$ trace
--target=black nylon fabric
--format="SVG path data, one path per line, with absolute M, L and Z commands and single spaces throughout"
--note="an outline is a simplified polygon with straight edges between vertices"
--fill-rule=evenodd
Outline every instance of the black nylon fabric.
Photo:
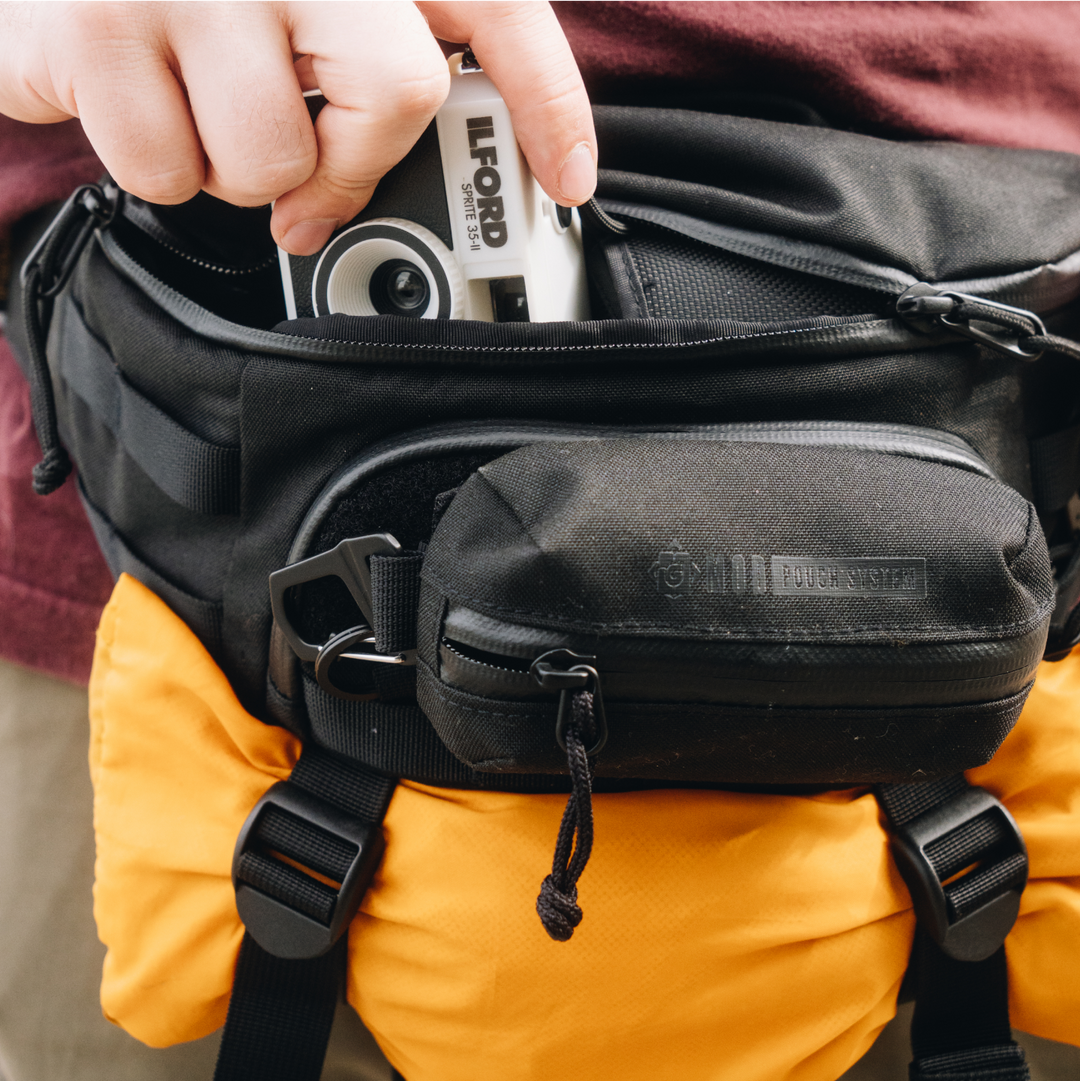
M 841 786 L 876 782 L 905 784 L 930 780 L 988 761 L 1016 721 L 1030 687 L 999 701 L 941 708 L 831 709 L 732 706 L 719 703 L 622 702 L 605 700 L 610 737 L 595 765 L 596 776 L 690 783 L 705 782 L 761 784 L 778 783 Z M 522 702 L 480 697 L 443 684 L 423 661 L 418 668 L 418 701 L 444 743 L 471 769 L 500 774 L 566 772 L 566 762 L 555 741 L 557 700 Z
M 1065 506 L 1076 491 L 1080 472 L 1080 423 L 1067 429 L 1033 440 L 1031 446 L 1031 463 L 1034 486 L 1035 502 L 1041 511 L 1055 511 Z
M 769 420 L 883 420 L 938 428 L 964 437 L 1010 485 L 1029 495 L 1028 439 L 1076 423 L 1064 404 L 1076 398 L 1076 373 L 1061 372 L 1034 399 L 1024 394 L 1033 372 L 943 334 L 926 338 L 890 318 L 812 315 L 763 323 L 775 310 L 745 306 L 728 320 L 653 319 L 564 324 L 502 325 L 337 316 L 280 324 L 275 333 L 225 322 L 149 275 L 108 232 L 88 246 L 58 306 L 50 353 L 78 365 L 84 343 L 93 340 L 129 387 L 181 428 L 214 447 L 240 448 L 238 515 L 210 515 L 186 509 L 165 493 L 54 367 L 61 432 L 108 533 L 155 576 L 220 614 L 220 661 L 247 709 L 264 715 L 270 618 L 265 575 L 285 563 L 292 538 L 312 499 L 337 469 L 377 440 L 438 421 L 498 418 L 653 424 Z M 615 167 L 612 197 L 643 201 L 743 227 L 848 247 L 852 254 L 913 266 L 932 248 L 984 275 L 1055 258 L 1073 241 L 1070 156 L 907 144 L 694 113 L 681 117 L 616 109 L 598 111 L 605 158 Z M 899 189 L 928 196 L 919 213 L 937 224 L 907 228 L 918 200 L 894 203 Z M 742 275 L 731 259 L 732 287 L 751 304 L 755 268 Z M 910 236 L 915 254 L 892 260 Z M 659 160 L 673 182 L 651 178 Z M 962 205 L 967 217 L 938 213 Z M 1053 221 L 1053 246 L 1041 223 Z M 1025 236 L 1030 249 L 1012 258 Z M 990 231 L 982 227 L 1007 206 Z
M 661 318 L 724 318 L 775 321 L 826 314 L 836 316 L 887 313 L 893 300 L 888 294 L 832 281 L 807 273 L 801 273 L 712 248 L 635 223 L 629 238 L 605 251 L 606 260 L 620 260 L 622 266 L 602 267 L 594 256 L 592 274 L 594 281 L 609 274 L 627 275 L 629 288 L 622 297 L 632 296 L 635 302 L 629 310 L 616 300 L 605 314 L 615 317 L 632 315 Z
M 464 484 L 441 520 L 425 559 L 423 578 L 451 601 L 503 621 L 585 634 L 812 642 L 918 642 L 1014 638 L 1047 621 L 1054 601 L 1050 569 L 1031 505 L 1003 485 L 947 466 L 854 450 L 769 444 L 606 440 L 525 447 L 484 466 Z M 925 584 L 874 587 L 865 575 L 898 559 L 915 576 L 925 567 Z M 742 559 L 744 580 L 737 585 L 735 559 Z M 760 581 L 751 581 L 753 560 L 760 560 Z
M 1002 274 L 1059 260 L 1080 247 L 1080 159 L 1067 153 L 923 142 L 896 142 L 830 129 L 675 110 L 604 106 L 595 110 L 601 162 L 599 196 L 668 208 L 697 217 L 846 250 L 879 264 L 905 269 L 922 280 L 937 281 Z
M 116 532 L 149 566 L 193 595 L 223 606 L 221 662 L 248 709 L 263 712 L 270 617 L 265 575 L 285 563 L 292 538 L 312 498 L 332 474 L 365 446 L 389 435 L 439 420 L 510 418 L 650 424 L 769 419 L 884 420 L 938 427 L 963 436 L 1010 482 L 1024 489 L 1028 483 L 1019 372 L 1014 363 L 978 355 L 971 345 L 895 353 L 862 339 L 824 351 L 836 330 L 800 332 L 789 344 L 774 336 L 718 338 L 687 333 L 687 323 L 522 325 L 523 336 L 552 344 L 519 353 L 506 326 L 477 324 L 399 327 L 393 319 L 364 320 L 333 316 L 339 327 L 316 327 L 318 320 L 287 325 L 292 332 L 350 330 L 357 339 L 421 337 L 427 344 L 411 353 L 372 344 L 349 346 L 355 363 L 317 359 L 326 345 L 312 340 L 310 359 L 223 346 L 192 334 L 175 318 L 117 275 L 98 251 L 81 264 L 74 283 L 87 326 L 135 387 L 204 439 L 242 447 L 240 518 L 185 514 L 135 468 L 104 425 L 87 417 L 81 401 L 61 384 L 61 431 L 77 462 L 99 463 L 82 471 L 89 498 Z M 307 339 L 276 337 L 285 349 L 307 348 Z M 887 323 L 873 323 L 873 334 L 897 332 Z M 647 349 L 631 343 L 643 333 L 655 343 Z M 664 365 L 654 363 L 666 339 Z

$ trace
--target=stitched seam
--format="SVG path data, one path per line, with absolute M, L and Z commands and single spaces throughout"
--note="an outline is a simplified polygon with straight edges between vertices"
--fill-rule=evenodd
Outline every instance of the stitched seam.
M 449 353 L 460 352 L 489 353 L 559 353 L 585 351 L 652 349 L 670 350 L 735 341 L 792 335 L 802 335 L 852 326 L 866 326 L 870 323 L 837 323 L 823 326 L 790 330 L 765 331 L 748 334 L 721 336 L 675 343 L 658 342 L 646 343 L 603 343 L 557 346 L 480 346 L 452 345 L 444 343 L 419 343 L 415 344 L 384 342 L 355 341 L 325 338 L 308 338 L 303 336 L 282 334 L 281 337 L 297 341 L 311 341 L 368 348 L 381 348 L 415 350 L 441 350 Z M 872 322 L 897 322 L 894 320 L 873 320 Z

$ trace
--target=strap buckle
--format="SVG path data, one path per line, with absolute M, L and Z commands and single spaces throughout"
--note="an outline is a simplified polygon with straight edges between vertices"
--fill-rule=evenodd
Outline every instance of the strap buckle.
M 992 955 L 1003 943 L 1018 914 L 1021 895 L 1028 878 L 1027 850 L 1019 828 L 1010 813 L 994 796 L 982 788 L 969 786 L 947 801 L 937 805 L 904 824 L 892 826 L 891 845 L 895 862 L 910 891 L 919 923 L 947 956 L 963 961 L 980 961 Z M 959 878 L 952 877 L 974 864 L 978 865 Z
M 238 912 L 252 938 L 268 953 L 284 959 L 309 959 L 326 954 L 347 930 L 374 876 L 386 845 L 380 825 L 359 820 L 287 780 L 272 785 L 255 806 L 241 829 L 234 852 L 232 875 Z M 337 889 L 326 881 L 341 882 Z

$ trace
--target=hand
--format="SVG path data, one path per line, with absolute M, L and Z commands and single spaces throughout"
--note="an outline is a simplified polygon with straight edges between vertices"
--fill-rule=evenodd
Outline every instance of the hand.
M 277 199 L 271 226 L 276 241 L 294 254 L 312 254 L 325 244 L 332 230 L 366 205 L 382 175 L 406 155 L 446 97 L 450 76 L 437 39 L 469 43 L 508 104 L 522 150 L 543 190 L 565 206 L 585 202 L 595 186 L 596 143 L 588 101 L 569 46 L 548 4 L 529 2 L 72 3 L 0 3 L 0 111 L 18 120 L 48 124 L 77 116 L 102 161 L 120 187 L 151 202 L 180 203 L 202 190 L 238 205 L 261 205 Z M 319 86 L 329 101 L 312 126 L 301 93 Z

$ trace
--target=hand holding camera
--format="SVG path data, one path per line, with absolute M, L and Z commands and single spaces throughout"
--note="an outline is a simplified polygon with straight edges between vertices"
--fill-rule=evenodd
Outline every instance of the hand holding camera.
M 595 141 L 588 102 L 569 47 L 549 6 L 541 3 L 309 3 L 187 4 L 0 3 L 0 112 L 26 122 L 54 123 L 77 115 L 106 169 L 123 189 L 152 203 L 181 204 L 202 190 L 235 205 L 258 206 L 277 200 L 272 226 L 275 239 L 292 252 L 309 254 L 322 248 L 332 231 L 358 214 L 383 175 L 406 154 L 442 103 L 450 79 L 437 39 L 471 42 L 513 112 L 521 144 L 543 189 L 566 204 L 586 201 L 595 181 Z M 300 92 L 321 87 L 330 103 L 313 126 Z
M 585 275 L 578 215 L 546 195 L 531 174 L 518 146 L 507 105 L 469 52 L 450 57 L 451 89 L 435 120 L 408 156 L 384 178 L 370 203 L 314 256 L 295 256 L 279 248 L 289 318 L 335 314 L 474 319 L 499 322 L 579 320 L 587 317 Z M 321 98 L 312 97 L 313 110 L 320 108 Z

